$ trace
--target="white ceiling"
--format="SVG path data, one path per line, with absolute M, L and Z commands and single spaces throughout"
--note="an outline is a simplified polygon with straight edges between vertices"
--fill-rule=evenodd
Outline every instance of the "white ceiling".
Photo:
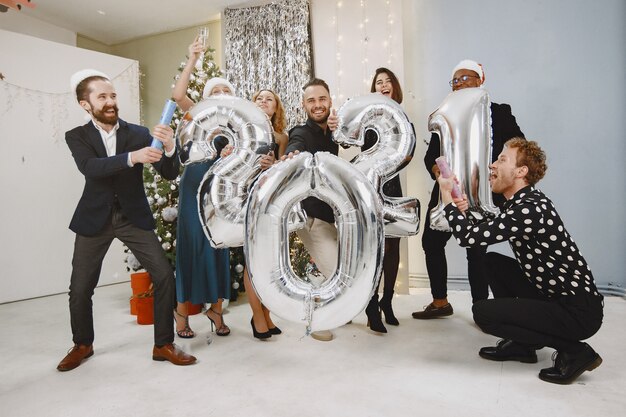
M 218 18 L 225 7 L 251 6 L 271 2 L 269 1 L 232 0 L 178 0 L 172 1 L 144 0 L 34 0 L 31 2 L 37 6 L 33 9 L 24 7 L 19 12 L 9 9 L 6 13 L 22 13 L 29 16 L 80 34 L 97 41 L 110 45 L 145 36 L 175 30 L 205 23 Z

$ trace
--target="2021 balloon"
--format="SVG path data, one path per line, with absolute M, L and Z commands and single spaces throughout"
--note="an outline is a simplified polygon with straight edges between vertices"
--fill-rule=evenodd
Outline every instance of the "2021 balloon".
M 496 215 L 500 212 L 493 202 L 489 181 L 489 167 L 492 155 L 492 137 L 490 99 L 487 90 L 480 88 L 467 88 L 450 93 L 444 100 L 437 110 L 430 115 L 428 121 L 429 130 L 438 134 L 440 138 L 441 148 L 441 155 L 445 157 L 452 171 L 459 181 L 461 191 L 467 195 L 469 206 L 468 213 L 479 219 Z M 443 210 L 444 206 L 440 200 L 439 205 L 430 211 L 431 227 L 435 230 L 449 231 L 450 229 Z
M 368 130 L 374 131 L 378 137 L 377 143 L 366 151 L 360 153 L 350 162 L 367 177 L 382 198 L 385 229 L 385 235 L 389 237 L 404 237 L 417 234 L 419 230 L 420 203 L 415 197 L 389 197 L 384 194 L 383 189 L 384 184 L 409 163 L 413 155 L 416 141 L 413 127 L 400 105 L 393 100 L 377 92 L 350 99 L 337 112 L 339 123 L 333 134 L 334 141 L 343 146 L 363 146 L 365 135 Z

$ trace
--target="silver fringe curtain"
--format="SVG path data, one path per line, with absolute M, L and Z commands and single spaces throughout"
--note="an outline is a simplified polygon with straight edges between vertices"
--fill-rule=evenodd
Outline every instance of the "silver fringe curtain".
M 306 119 L 306 115 L 301 108 L 302 92 L 301 88 L 312 76 L 312 69 L 309 12 L 309 0 L 277 0 L 268 5 L 245 8 L 227 8 L 224 13 L 226 48 L 226 77 L 234 84 L 240 97 L 251 99 L 253 94 L 260 89 L 271 89 L 277 93 L 284 105 L 287 121 L 287 130 Z

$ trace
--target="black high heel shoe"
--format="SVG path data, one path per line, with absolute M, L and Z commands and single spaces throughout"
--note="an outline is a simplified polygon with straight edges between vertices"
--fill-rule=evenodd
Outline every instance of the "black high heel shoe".
M 366 308 L 365 312 L 368 318 L 367 326 L 373 331 L 380 333 L 387 333 L 387 330 L 384 325 L 382 321 L 381 312 L 378 303 L 377 296 L 376 299 L 372 299 Z
M 276 326 L 272 328 L 268 328 L 269 333 L 273 335 L 277 335 L 282 334 L 282 330 Z
M 390 293 L 384 292 L 379 304 L 380 308 L 385 316 L 385 323 L 396 326 L 399 325 L 399 321 L 395 316 L 392 307 L 393 290 Z
M 251 323 L 252 330 L 253 332 L 253 336 L 258 339 L 262 340 L 270 338 L 272 336 L 271 329 L 266 332 L 262 332 L 262 333 L 257 331 L 254 325 L 253 318 L 252 318 L 250 323 Z M 277 330 L 277 327 L 273 328 Z
M 211 331 L 213 331 L 215 325 L 215 331 L 216 335 L 221 336 L 227 336 L 231 333 L 230 329 L 224 322 L 222 313 L 218 313 L 211 308 L 209 308 L 206 313 L 207 318 L 211 321 Z M 216 324 L 214 319 L 209 316 L 210 313 L 216 314 L 220 319 L 220 327 Z

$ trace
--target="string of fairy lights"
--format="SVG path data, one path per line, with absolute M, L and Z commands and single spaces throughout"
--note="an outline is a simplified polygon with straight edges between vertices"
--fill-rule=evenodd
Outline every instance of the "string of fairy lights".
M 366 92 L 369 88 L 374 69 L 382 64 L 392 66 L 394 59 L 393 47 L 394 35 L 393 27 L 395 19 L 393 11 L 393 5 L 391 0 L 337 0 L 335 4 L 334 15 L 331 23 L 334 29 L 335 37 L 335 93 L 333 97 L 339 104 L 344 102 L 350 92 L 346 90 L 349 81 L 359 72 L 347 71 L 348 66 L 354 64 L 343 60 L 343 52 L 356 47 L 351 41 L 354 37 L 353 33 L 358 33 L 359 41 L 358 45 L 360 56 L 360 76 Z M 381 9 L 385 11 L 384 23 L 385 25 L 384 36 L 373 39 L 368 29 L 374 24 L 379 24 L 383 21 L 380 13 Z M 359 15 L 359 21 L 356 28 L 344 23 L 349 20 L 353 21 L 355 15 Z M 370 53 L 376 51 L 376 61 L 370 60 Z

